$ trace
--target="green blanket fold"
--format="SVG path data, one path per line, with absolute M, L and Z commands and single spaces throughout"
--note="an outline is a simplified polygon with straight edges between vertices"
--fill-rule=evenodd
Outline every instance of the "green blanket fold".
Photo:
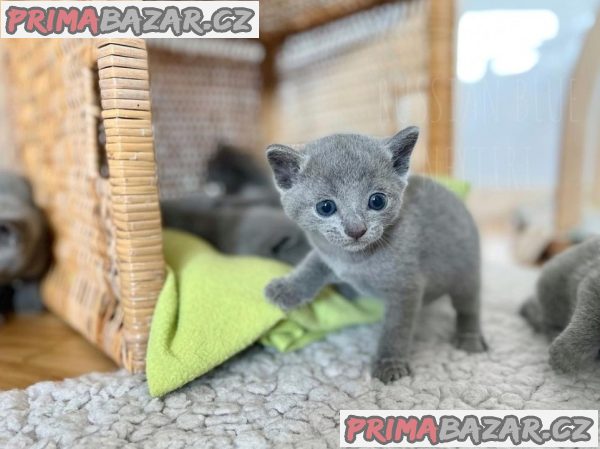
M 173 230 L 164 230 L 164 258 L 169 268 L 166 281 L 157 303 L 153 318 L 148 347 L 146 373 L 151 396 L 161 396 L 180 387 L 217 366 L 258 340 L 281 351 L 294 350 L 323 337 L 327 333 L 349 325 L 378 321 L 382 314 L 382 306 L 378 301 L 371 299 L 347 300 L 329 288 L 323 290 L 318 298 L 308 306 L 290 313 L 287 319 L 283 312 L 263 299 L 263 288 L 273 278 L 286 274 L 292 268 L 280 262 L 256 257 L 228 256 L 219 253 L 208 244 L 193 235 Z

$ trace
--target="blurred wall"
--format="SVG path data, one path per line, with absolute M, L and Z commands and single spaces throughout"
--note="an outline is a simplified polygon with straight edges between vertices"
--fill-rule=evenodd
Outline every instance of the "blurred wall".
M 480 187 L 551 190 L 556 184 L 564 107 L 571 94 L 570 78 L 585 36 L 592 25 L 600 4 L 600 0 L 578 0 L 574 2 L 559 0 L 460 0 L 458 15 L 459 36 L 455 112 L 456 125 L 455 146 L 457 152 L 455 174 Z M 482 26 L 476 20 L 492 19 L 488 26 Z M 507 11 L 513 15 L 509 21 L 501 15 Z
M 9 124 L 9 115 L 7 102 L 8 90 L 8 85 L 6 69 L 7 65 L 5 61 L 5 57 L 2 46 L 7 44 L 0 43 L 0 138 L 0 167 L 9 167 L 14 166 L 15 156 L 16 151 L 13 143 L 11 131 Z

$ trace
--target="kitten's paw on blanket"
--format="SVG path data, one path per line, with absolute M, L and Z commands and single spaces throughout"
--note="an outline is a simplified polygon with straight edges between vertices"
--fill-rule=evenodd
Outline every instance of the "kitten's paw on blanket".
M 488 346 L 483 336 L 479 333 L 459 333 L 455 338 L 455 346 L 459 349 L 469 353 L 479 353 L 484 352 L 488 350 Z
M 385 384 L 389 383 L 404 377 L 411 375 L 411 370 L 409 364 L 405 359 L 393 358 L 382 358 L 375 361 L 372 371 L 372 376 L 381 380 Z
M 301 293 L 295 285 L 286 278 L 279 278 L 271 281 L 265 289 L 265 294 L 269 302 L 285 311 L 298 307 L 305 302 L 305 298 L 303 298 Z

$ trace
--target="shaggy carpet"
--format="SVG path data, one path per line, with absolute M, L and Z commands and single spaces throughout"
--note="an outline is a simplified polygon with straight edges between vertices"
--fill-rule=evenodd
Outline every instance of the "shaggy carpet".
M 471 356 L 454 349 L 449 342 L 452 334 L 452 312 L 448 301 L 443 300 L 425 309 L 419 329 L 412 366 L 414 375 L 387 386 L 369 377 L 369 365 L 376 343 L 378 326 L 365 326 L 345 330 L 295 353 L 280 354 L 258 347 L 251 348 L 218 369 L 163 399 L 153 399 L 148 395 L 143 376 L 131 376 L 122 371 L 103 375 L 94 374 L 60 382 L 42 382 L 27 389 L 0 393 L 0 448 L 164 448 L 291 447 L 312 448 L 339 447 L 338 421 L 340 409 L 539 409 L 598 409 L 600 402 L 600 369 L 596 367 L 575 377 L 560 376 L 553 373 L 547 363 L 547 341 L 533 333 L 517 313 L 520 302 L 533 290 L 535 272 L 508 266 L 486 266 L 484 281 L 484 329 L 491 349 L 489 353 Z

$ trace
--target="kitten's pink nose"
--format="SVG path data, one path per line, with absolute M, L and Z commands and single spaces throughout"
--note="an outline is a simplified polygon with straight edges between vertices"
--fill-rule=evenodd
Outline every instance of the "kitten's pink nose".
M 350 226 L 346 227 L 345 229 L 345 233 L 356 240 L 360 239 L 365 233 L 366 233 L 367 229 L 365 225 L 361 224 L 362 225 Z

